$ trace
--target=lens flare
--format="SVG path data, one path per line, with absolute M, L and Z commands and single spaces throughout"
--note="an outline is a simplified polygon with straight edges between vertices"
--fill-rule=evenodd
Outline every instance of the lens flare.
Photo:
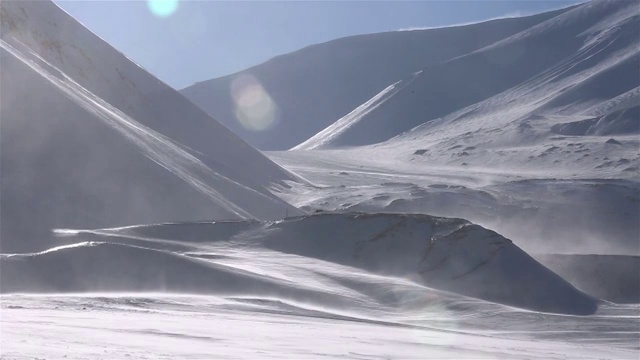
M 167 17 L 173 14 L 177 10 L 178 6 L 178 0 L 148 0 L 147 3 L 149 9 L 154 15 L 162 18 Z
M 263 131 L 268 129 L 276 123 L 278 110 L 277 106 L 259 81 L 254 76 L 248 75 L 242 75 L 231 82 L 231 94 L 235 104 L 235 116 L 242 126 L 249 130 L 258 131 Z

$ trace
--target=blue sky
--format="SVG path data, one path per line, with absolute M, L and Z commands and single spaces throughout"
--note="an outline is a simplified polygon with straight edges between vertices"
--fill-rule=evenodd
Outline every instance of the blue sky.
M 62 1 L 55 2 L 95 33 L 162 80 L 175 88 L 180 89 L 197 82 L 229 74 L 263 62 L 275 56 L 296 50 L 306 46 L 346 36 L 411 28 L 434 27 L 473 22 L 499 17 L 522 16 L 568 6 L 582 1 L 404 1 L 400 2 L 362 1 L 189 1 L 167 0 L 178 5 L 153 7 L 146 1 Z

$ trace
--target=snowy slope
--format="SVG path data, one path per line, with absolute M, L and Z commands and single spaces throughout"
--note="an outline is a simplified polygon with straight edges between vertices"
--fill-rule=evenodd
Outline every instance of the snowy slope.
M 364 315 L 347 317 L 267 299 L 252 299 L 156 294 L 90 294 L 37 296 L 19 295 L 3 296 L 0 345 L 4 357 L 17 360 L 50 359 L 209 359 L 213 358 L 240 359 L 288 358 L 321 359 L 333 358 L 358 360 L 367 359 L 470 359 L 563 360 L 577 358 L 587 360 L 616 359 L 637 359 L 638 306 L 603 306 L 596 316 L 582 317 L 537 313 L 465 299 L 451 299 L 448 307 L 437 301 L 429 302 L 422 308 L 400 313 L 380 312 L 373 318 Z
M 268 192 L 266 186 L 296 177 L 276 165 L 185 99 L 96 37 L 51 2 L 2 2 L 1 79 L 1 139 L 2 251 L 30 251 L 47 249 L 51 229 L 57 227 L 95 227 L 175 220 L 246 218 L 272 219 L 298 213 L 296 209 Z
M 293 150 L 310 150 L 317 149 L 329 146 L 340 138 L 344 132 L 346 132 L 370 113 L 376 110 L 378 107 L 383 106 L 386 101 L 393 98 L 394 95 L 413 82 L 423 71 L 418 71 L 409 78 L 399 81 L 389 86 L 367 101 L 346 115 L 304 142 L 290 149 Z
M 229 222 L 189 224 L 171 224 L 85 231 L 61 231 L 62 240 L 70 244 L 35 253 L 4 255 L 0 258 L 2 270 L 1 292 L 62 292 L 158 291 L 251 296 L 270 296 L 289 301 L 302 301 L 346 309 L 370 306 L 362 300 L 360 305 L 343 292 L 324 288 L 314 280 L 319 273 L 329 277 L 352 277 L 337 282 L 365 294 L 383 294 L 386 286 L 391 290 L 398 286 L 397 279 L 409 279 L 417 284 L 518 307 L 542 311 L 590 315 L 597 307 L 595 300 L 577 290 L 564 280 L 541 265 L 506 239 L 491 231 L 459 219 L 436 218 L 424 215 L 357 214 L 324 214 L 286 219 L 274 222 Z M 368 276 L 349 286 L 357 277 L 350 270 L 390 278 L 385 285 L 366 284 Z
M 276 164 L 85 29 L 50 2 L 0 2 L 1 27 L 0 220 L 0 357 L 9 359 L 232 358 L 378 358 L 638 359 L 639 307 L 608 302 L 638 302 L 637 256 L 568 255 L 572 253 L 640 254 L 640 184 L 638 180 L 638 55 L 638 10 L 625 2 L 595 2 L 563 12 L 448 29 L 354 37 L 312 47 L 253 68 L 275 77 L 242 78 L 250 91 L 239 95 L 244 106 L 289 98 L 300 101 L 278 105 L 289 114 L 310 114 L 309 123 L 326 125 L 356 108 L 302 148 L 371 144 L 334 150 L 301 150 L 270 153 Z M 254 138 L 281 147 L 280 136 L 295 140 L 309 124 L 294 117 Z M 278 68 L 294 73 L 292 82 L 282 81 L 282 96 L 272 88 L 281 78 Z M 414 57 L 404 55 L 422 41 L 429 44 Z M 306 93 L 300 79 L 318 81 L 318 86 Z M 357 134 L 371 124 L 370 139 Z M 233 75 L 217 91 L 226 93 Z
M 188 98 L 256 147 L 267 150 L 283 150 L 293 147 L 312 136 L 372 97 L 387 86 L 425 67 L 458 57 L 498 41 L 544 21 L 566 10 L 559 10 L 553 12 L 520 18 L 494 20 L 478 24 L 426 30 L 398 31 L 349 37 L 307 47 L 298 51 L 277 57 L 266 62 L 235 74 L 195 84 L 181 91 Z M 234 100 L 233 90 L 247 75 L 255 78 L 277 109 L 272 125 L 259 131 L 244 127 L 237 111 L 237 104 Z
M 202 154 L 205 164 L 218 168 L 227 175 L 239 175 L 260 185 L 272 181 L 289 180 L 294 176 L 264 158 L 258 151 L 236 137 L 230 131 L 180 95 L 92 33 L 50 1 L 20 1 L 3 3 L 3 21 L 2 36 L 5 41 L 16 39 L 86 89 L 142 124 L 188 147 L 190 151 Z M 243 166 L 238 166 L 238 159 L 242 160 Z
M 594 154 L 576 162 L 568 162 L 559 167 L 554 161 L 560 162 L 566 154 L 549 152 L 547 161 L 553 166 L 534 168 L 526 164 L 508 163 L 505 156 L 484 156 L 496 162 L 493 167 L 486 165 L 462 166 L 455 162 L 468 161 L 471 155 L 461 160 L 458 154 L 463 151 L 474 153 L 461 144 L 448 151 L 452 165 L 444 165 L 428 159 L 432 156 L 428 151 L 423 154 L 414 147 L 362 147 L 340 150 L 289 151 L 268 153 L 273 159 L 308 179 L 315 186 L 297 185 L 289 189 L 281 189 L 281 197 L 304 210 L 416 213 L 463 218 L 498 232 L 529 252 L 585 254 L 640 255 L 638 236 L 640 232 L 640 185 L 634 172 L 619 170 L 631 165 L 624 157 L 636 156 L 638 145 L 625 139 L 626 145 L 610 145 L 601 140 L 599 146 L 608 151 L 611 161 L 619 168 L 598 166 L 602 155 Z M 579 157 L 594 150 L 574 140 Z M 542 154 L 546 148 L 532 147 L 531 151 Z M 599 158 L 592 163 L 590 157 Z
M 0 255 L 1 327 L 0 345 L 3 357 L 19 359 L 43 358 L 100 359 L 127 358 L 254 358 L 277 357 L 318 358 L 334 357 L 358 359 L 382 356 L 393 358 L 564 359 L 579 356 L 585 359 L 636 359 L 638 354 L 638 306 L 595 302 L 499 235 L 463 220 L 414 215 L 323 214 L 269 222 L 247 221 L 165 224 L 82 231 L 61 229 L 56 232 L 66 244 L 37 253 L 7 254 Z
M 544 121 L 546 116 L 560 116 L 565 123 L 574 116 L 581 120 L 591 116 L 606 116 L 615 110 L 624 110 L 638 105 L 640 35 L 637 30 L 640 10 L 636 3 L 624 1 L 595 1 L 579 6 L 496 43 L 453 60 L 427 67 L 414 77 L 408 78 L 396 85 L 400 90 L 374 108 L 349 115 L 295 148 L 307 149 L 374 144 L 391 138 L 422 124 L 422 128 L 406 136 L 427 145 L 434 141 L 450 140 L 453 136 L 485 137 L 479 143 L 499 139 L 502 143 L 519 144 L 536 136 L 528 129 L 540 123 L 553 125 L 562 119 Z M 619 116 L 615 115 L 603 119 L 602 130 L 589 130 L 594 134 L 638 133 L 638 127 L 632 124 L 637 109 Z M 349 118 L 349 126 L 335 126 Z M 505 128 L 512 131 L 507 135 L 498 130 Z M 424 133 L 434 134 L 433 139 L 423 137 Z M 567 132 L 556 126 L 555 132 Z M 612 109 L 613 104 L 618 104 L 617 109 Z
M 360 107 L 291 151 L 271 154 L 277 162 L 299 173 L 322 189 L 297 188 L 293 191 L 283 190 L 283 197 L 307 209 L 409 212 L 461 217 L 497 231 L 528 251 L 576 254 L 640 255 L 640 209 L 640 149 L 638 108 L 640 101 L 640 10 L 635 2 L 615 1 L 593 1 L 579 6 L 511 37 L 470 54 L 425 69 L 394 84 L 393 92 L 386 92 Z

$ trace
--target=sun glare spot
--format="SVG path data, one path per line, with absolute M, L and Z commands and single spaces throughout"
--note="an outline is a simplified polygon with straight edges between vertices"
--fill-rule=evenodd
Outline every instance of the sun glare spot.
M 242 126 L 249 130 L 258 131 L 262 131 L 266 130 L 274 125 L 277 119 L 277 106 L 259 81 L 254 76 L 248 75 L 242 75 L 231 82 L 231 94 L 235 104 L 235 116 Z
M 173 14 L 177 10 L 178 4 L 178 0 L 147 0 L 147 4 L 150 10 L 155 16 L 162 17 L 167 17 Z

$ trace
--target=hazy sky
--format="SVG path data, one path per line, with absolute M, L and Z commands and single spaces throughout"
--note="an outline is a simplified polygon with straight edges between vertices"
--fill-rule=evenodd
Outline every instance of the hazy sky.
M 486 20 L 497 17 L 520 16 L 568 6 L 581 1 L 408 1 L 398 2 L 344 1 L 293 2 L 289 1 L 195 1 L 161 0 L 157 3 L 142 1 L 64 1 L 56 0 L 58 4 L 88 28 L 165 82 L 179 90 L 194 83 L 232 73 L 263 62 L 277 55 L 293 51 L 309 45 L 351 35 L 421 27 L 435 27 Z

